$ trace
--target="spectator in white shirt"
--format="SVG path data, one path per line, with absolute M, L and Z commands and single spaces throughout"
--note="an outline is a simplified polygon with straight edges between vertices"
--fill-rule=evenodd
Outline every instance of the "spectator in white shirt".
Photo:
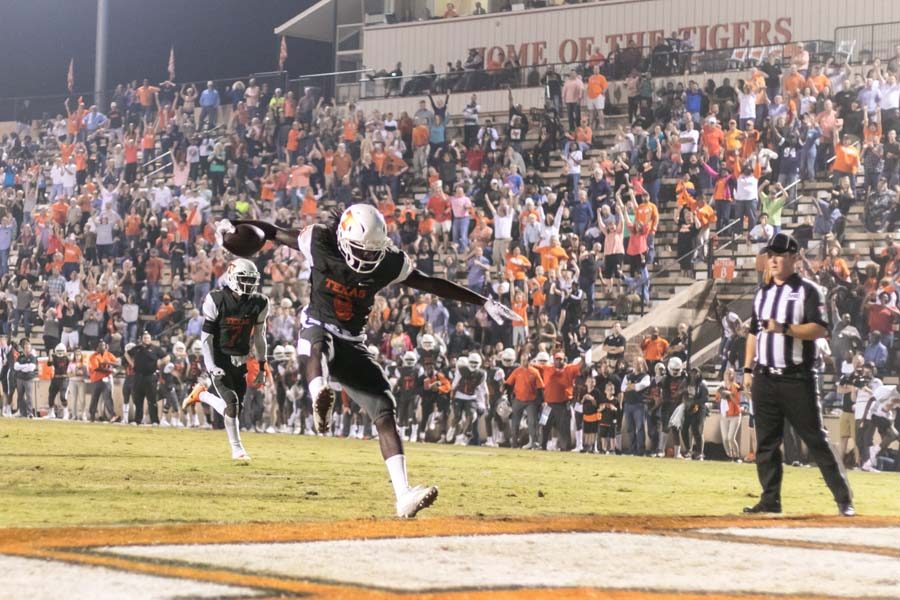
M 499 207 L 494 207 L 488 195 L 485 195 L 485 199 L 494 219 L 494 238 L 492 248 L 492 261 L 493 265 L 498 266 L 503 265 L 512 237 L 512 227 L 515 220 L 515 210 L 510 206 L 506 197 L 501 197 L 499 201 Z
M 748 221 L 748 227 L 751 231 L 755 227 L 757 219 L 756 214 L 756 208 L 758 200 L 758 180 L 755 176 L 750 166 L 745 166 L 737 180 L 735 196 L 735 219 L 737 219 L 736 228 L 738 234 L 743 234 L 743 217 L 747 215 Z

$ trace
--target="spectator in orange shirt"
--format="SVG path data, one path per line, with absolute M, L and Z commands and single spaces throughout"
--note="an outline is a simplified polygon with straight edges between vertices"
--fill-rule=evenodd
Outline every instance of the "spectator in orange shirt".
M 659 335 L 659 329 L 656 327 L 652 327 L 650 335 L 644 336 L 641 345 L 644 360 L 647 362 L 648 372 L 655 372 L 655 365 L 665 357 L 669 344 L 667 340 Z
M 551 236 L 550 245 L 537 248 L 537 252 L 541 255 L 541 265 L 545 272 L 557 271 L 560 261 L 566 261 L 570 258 L 565 250 L 561 245 L 558 236 Z
M 835 149 L 835 158 L 832 168 L 833 185 L 837 187 L 841 178 L 845 176 L 849 178 L 852 196 L 856 196 L 856 175 L 859 169 L 860 163 L 860 153 L 857 147 L 853 144 L 850 136 L 842 133 L 843 125 L 843 121 L 837 121 L 834 128 L 835 134 L 834 151 Z
M 511 310 L 519 316 L 518 320 L 512 322 L 513 330 L 513 337 L 512 342 L 514 347 L 519 347 L 527 342 L 528 336 L 528 303 L 524 292 L 517 290 L 514 294 L 514 298 L 511 304 Z
M 595 129 L 601 129 L 605 128 L 605 119 L 604 115 L 605 103 L 605 94 L 608 87 L 608 81 L 600 72 L 600 66 L 595 64 L 593 67 L 593 74 L 589 77 L 586 91 L 587 103 L 587 107 L 590 112 L 591 126 Z
M 564 452 L 570 450 L 570 419 L 568 407 L 568 401 L 572 399 L 574 388 L 574 380 L 582 371 L 581 359 L 567 365 L 565 361 L 565 354 L 558 352 L 554 354 L 554 363 L 550 365 L 541 365 L 537 366 L 544 384 L 544 400 L 550 411 L 546 424 L 543 428 L 542 442 L 542 449 L 546 450 L 551 434 L 551 428 L 555 425 L 558 432 L 558 441 L 557 448 Z
M 120 361 L 108 351 L 108 346 L 104 341 L 100 341 L 95 352 L 91 356 L 88 363 L 89 377 L 92 387 L 91 399 L 89 411 L 91 422 L 95 421 L 99 399 L 103 395 L 105 415 L 111 422 L 116 422 L 120 418 L 115 414 L 112 396 L 111 376 Z
M 523 412 L 526 413 L 527 424 L 529 432 L 530 442 L 523 448 L 528 449 L 535 448 L 539 442 L 538 431 L 539 417 L 538 413 L 543 397 L 544 384 L 539 370 L 529 364 L 529 359 L 527 353 L 522 353 L 519 367 L 512 371 L 505 381 L 506 385 L 512 387 L 512 412 L 510 416 L 511 432 L 511 447 L 518 448 L 518 432 Z
M 288 166 L 292 166 L 296 163 L 296 158 L 299 147 L 300 131 L 300 122 L 295 121 L 292 125 L 288 133 L 285 148 L 288 160 Z
M 697 205 L 694 212 L 700 228 L 697 237 L 697 260 L 705 261 L 707 256 L 706 252 L 711 230 L 715 227 L 717 220 L 716 210 L 708 204 L 705 197 L 702 194 L 697 200 Z

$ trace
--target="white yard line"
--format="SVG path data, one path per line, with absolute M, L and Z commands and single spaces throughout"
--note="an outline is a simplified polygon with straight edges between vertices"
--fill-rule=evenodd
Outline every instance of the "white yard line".
M 900 559 L 835 550 L 814 550 L 775 546 L 752 547 L 745 543 L 638 534 L 610 533 L 552 533 L 544 534 L 457 536 L 287 543 L 135 546 L 105 548 L 101 550 L 125 556 L 183 561 L 218 568 L 237 569 L 283 576 L 405 591 L 447 590 L 470 588 L 503 588 L 516 586 L 577 587 L 735 593 L 814 594 L 855 598 L 871 597 L 900 598 Z

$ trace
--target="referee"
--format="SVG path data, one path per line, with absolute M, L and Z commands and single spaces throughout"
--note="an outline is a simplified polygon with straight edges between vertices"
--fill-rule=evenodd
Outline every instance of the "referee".
M 135 423 L 140 426 L 143 422 L 145 398 L 148 407 L 151 424 L 159 425 L 157 405 L 158 370 L 168 362 L 167 354 L 158 346 L 153 344 L 153 336 L 146 331 L 142 334 L 141 343 L 131 348 L 125 355 L 125 359 L 130 365 L 134 372 L 132 395 L 135 405 Z
M 744 389 L 750 389 L 758 438 L 756 460 L 758 477 L 763 490 L 758 504 L 744 509 L 744 513 L 781 513 L 781 487 L 783 472 L 781 445 L 783 441 L 785 419 L 791 425 L 807 446 L 834 497 L 841 515 L 850 517 L 855 515 L 850 488 L 831 448 L 823 425 L 813 365 L 815 360 L 815 340 L 827 336 L 826 313 L 823 296 L 816 285 L 794 273 L 799 251 L 798 242 L 786 233 L 777 233 L 762 250 L 767 254 L 768 282 L 758 290 L 754 299 L 750 331 L 747 340 L 744 373 Z

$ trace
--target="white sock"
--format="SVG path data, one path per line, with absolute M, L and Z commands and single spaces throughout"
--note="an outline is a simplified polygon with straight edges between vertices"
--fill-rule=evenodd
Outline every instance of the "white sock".
M 327 386 L 327 382 L 323 376 L 318 376 L 309 382 L 308 389 L 310 394 L 310 398 L 314 401 L 318 396 L 321 391 Z
M 225 429 L 230 443 L 233 449 L 243 449 L 240 437 L 238 420 L 223 414 L 223 416 Z
M 872 445 L 869 449 L 869 461 L 872 466 L 876 466 L 876 459 L 880 451 L 880 446 L 876 445 Z
M 405 455 L 398 454 L 385 459 L 385 462 L 391 479 L 395 494 L 398 499 L 409 490 L 406 465 Z
M 123 417 L 122 419 L 123 423 L 128 423 L 129 411 L 129 405 L 124 403 L 123 408 Z
M 208 391 L 200 392 L 199 398 L 201 402 L 210 406 L 224 418 L 225 414 L 226 403 L 224 399 Z
M 583 430 L 576 430 L 575 432 L 576 444 L 576 449 L 582 449 L 583 445 L 582 443 L 583 439 Z

